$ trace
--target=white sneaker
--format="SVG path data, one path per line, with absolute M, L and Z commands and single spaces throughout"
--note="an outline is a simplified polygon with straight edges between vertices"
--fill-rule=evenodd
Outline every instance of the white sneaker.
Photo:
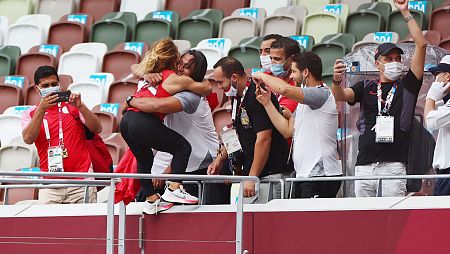
M 197 204 L 198 202 L 198 198 L 188 193 L 180 186 L 181 187 L 173 191 L 171 191 L 167 186 L 164 193 L 161 198 L 167 202 L 185 204 Z
M 153 202 L 154 203 L 148 201 L 144 202 L 143 207 L 143 213 L 151 215 L 156 214 L 159 212 L 161 212 L 167 210 L 173 206 L 173 205 L 174 204 L 166 202 L 160 200 L 162 199 L 157 199 L 157 200 Z

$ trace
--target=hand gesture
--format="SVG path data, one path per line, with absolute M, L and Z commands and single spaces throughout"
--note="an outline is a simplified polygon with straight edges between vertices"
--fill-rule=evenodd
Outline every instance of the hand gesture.
M 70 97 L 69 98 L 69 103 L 70 103 L 77 108 L 79 108 L 83 105 L 81 99 L 81 94 L 79 93 L 71 93 Z
M 162 74 L 160 73 L 150 73 L 148 74 L 144 74 L 143 77 L 151 86 L 157 86 L 162 80 Z
M 217 160 L 216 158 L 208 167 L 207 172 L 208 175 L 218 175 L 222 166 L 223 165 L 218 165 L 220 164 Z
M 58 96 L 58 95 L 53 93 L 41 98 L 41 103 L 40 101 L 39 107 L 43 109 L 45 111 L 49 108 L 56 105 L 57 104 Z
M 261 105 L 265 106 L 269 105 L 270 102 L 271 104 L 271 92 L 270 90 L 266 85 L 265 88 L 262 88 L 261 85 L 257 85 L 256 88 L 255 95 L 256 93 L 256 98 Z
M 346 67 L 342 59 L 337 59 L 335 62 L 333 69 L 333 80 L 338 81 L 342 81 L 343 77 L 344 72 L 345 74 Z
M 245 181 L 244 184 L 244 197 L 252 197 L 256 195 L 255 186 L 255 182 L 253 181 Z
M 402 11 L 408 10 L 409 9 L 408 2 L 409 4 L 409 0 L 394 0 L 394 5 L 395 3 L 396 8 Z

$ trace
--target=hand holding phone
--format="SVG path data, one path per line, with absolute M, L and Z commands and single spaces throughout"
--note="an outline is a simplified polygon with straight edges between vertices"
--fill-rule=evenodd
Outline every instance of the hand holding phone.
M 58 92 L 57 92 L 54 94 L 58 96 L 58 100 L 57 98 L 56 102 L 68 102 L 71 94 L 71 92 L 69 89 L 68 91 Z

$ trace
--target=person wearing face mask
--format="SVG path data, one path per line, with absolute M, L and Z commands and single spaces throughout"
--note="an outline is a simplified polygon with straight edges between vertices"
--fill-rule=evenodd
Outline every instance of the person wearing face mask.
M 292 56 L 291 77 L 297 84 L 295 88 L 282 80 L 263 73 L 254 73 L 253 78 L 257 84 L 264 83 L 273 91 L 295 100 L 299 103 L 294 114 L 288 120 L 281 116 L 270 100 L 270 91 L 257 85 L 257 99 L 264 107 L 277 130 L 286 138 L 293 138 L 293 145 L 292 156 L 297 177 L 330 177 L 342 175 L 342 167 L 338 157 L 336 141 L 336 134 L 338 126 L 338 114 L 334 97 L 329 88 L 322 81 L 322 63 L 320 57 L 311 52 Z M 325 198 L 335 198 L 342 181 L 328 181 L 326 182 L 304 182 L 296 184 L 294 196 L 298 198 L 310 198 L 314 197 Z
M 355 171 L 355 176 L 372 176 L 387 175 L 402 176 L 406 174 L 406 168 L 405 164 L 408 160 L 408 153 L 411 125 L 418 96 L 422 83 L 426 49 L 426 41 L 420 28 L 412 16 L 408 8 L 408 0 L 396 0 L 395 5 L 402 14 L 415 43 L 415 50 L 411 60 L 411 66 L 405 76 L 401 77 L 403 68 L 401 55 L 404 51 L 393 43 L 384 43 L 378 46 L 375 52 L 375 63 L 379 71 L 379 78 L 375 80 L 367 80 L 361 81 L 348 88 L 342 87 L 343 75 L 345 71 L 345 66 L 341 60 L 335 60 L 332 91 L 337 101 L 345 101 L 352 105 L 359 103 L 361 112 L 357 127 L 360 132 L 358 148 L 358 153 Z M 382 196 L 404 196 L 406 192 L 406 179 L 382 181 Z M 360 197 L 372 197 L 377 195 L 378 186 L 377 181 L 367 180 L 360 180 L 355 182 L 355 196 Z
M 265 71 L 269 71 L 271 66 L 272 58 L 271 60 L 270 53 L 271 45 L 274 41 L 283 37 L 282 35 L 276 34 L 271 34 L 264 36 L 260 45 L 260 60 L 261 66 Z
M 450 143 L 450 100 L 448 100 L 450 93 L 450 55 L 445 55 L 437 66 L 429 69 L 429 71 L 436 75 L 436 79 L 430 88 L 427 95 L 424 113 L 427 127 L 431 130 L 439 130 L 433 159 L 433 167 L 437 172 L 439 174 L 450 174 L 450 151 L 448 147 Z M 439 196 L 446 195 L 450 195 L 450 179 L 437 179 L 433 195 Z M 436 106 L 444 99 L 443 105 L 438 107 Z
M 232 126 L 223 130 L 216 130 L 221 132 L 221 137 L 222 141 L 225 145 L 214 162 L 216 164 L 223 165 L 228 156 L 232 157 L 234 170 L 236 174 L 240 174 L 259 177 L 261 179 L 282 179 L 288 177 L 291 172 L 287 166 L 288 154 L 288 147 L 287 142 L 275 128 L 269 118 L 262 105 L 257 102 L 255 93 L 256 89 L 256 85 L 245 73 L 242 64 L 234 58 L 230 57 L 224 57 L 215 64 L 213 74 L 218 86 L 229 94 L 233 96 L 232 103 Z M 246 181 L 244 184 L 244 195 L 246 203 L 266 203 L 269 198 L 269 184 L 261 184 L 258 194 L 254 181 Z M 273 194 L 273 198 L 281 198 L 281 189 L 274 185 Z M 274 104 L 279 110 L 278 101 L 273 94 L 271 98 Z M 233 150 L 236 147 L 240 147 L 240 149 Z M 232 146 L 227 144 L 235 144 Z
M 85 127 L 96 134 L 101 132 L 102 128 L 100 121 L 95 114 L 91 112 L 81 100 L 81 95 L 77 93 L 71 93 L 68 102 L 58 102 L 58 95 L 54 93 L 60 92 L 59 78 L 57 72 L 53 67 L 47 66 L 41 66 L 36 71 L 34 75 L 34 79 L 36 91 L 40 94 L 41 100 L 39 104 L 30 108 L 22 114 L 23 139 L 25 143 L 30 144 L 34 143 L 37 149 L 40 160 L 40 167 L 43 172 L 79 172 L 81 173 L 92 172 L 92 167 L 85 136 Z M 66 187 L 68 188 L 48 189 L 41 189 L 39 192 L 39 201 L 46 204 L 65 203 L 84 203 L 85 187 Z M 89 202 L 96 202 L 96 188 L 89 188 Z

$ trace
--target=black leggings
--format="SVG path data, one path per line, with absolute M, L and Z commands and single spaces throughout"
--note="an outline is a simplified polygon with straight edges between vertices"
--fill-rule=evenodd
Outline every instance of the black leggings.
M 191 152 L 191 146 L 185 138 L 173 130 L 165 126 L 157 116 L 141 112 L 128 111 L 124 114 L 120 124 L 120 129 L 121 133 L 137 160 L 137 167 L 138 173 L 143 173 L 150 174 L 154 158 L 153 153 L 151 148 L 164 152 L 170 153 L 173 157 L 171 165 L 172 173 L 177 174 L 183 174 L 186 169 Z M 145 179 L 140 179 L 141 189 L 146 197 L 156 193 L 151 180 Z

